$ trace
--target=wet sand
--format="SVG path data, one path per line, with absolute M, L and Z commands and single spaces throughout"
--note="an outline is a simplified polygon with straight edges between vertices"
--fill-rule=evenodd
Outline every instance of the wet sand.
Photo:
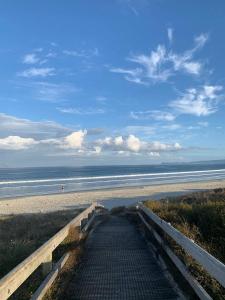
M 63 193 L 51 195 L 34 196 L 13 198 L 9 199 L 0 199 L 0 215 L 34 213 L 42 213 L 63 210 L 73 209 L 91 204 L 92 202 L 96 202 L 108 208 L 124 205 L 132 205 L 140 201 L 155 199 L 159 199 L 164 197 L 190 193 L 192 192 L 217 188 L 225 188 L 225 180 L 218 180 L 216 181 L 205 182 L 185 183 L 165 185 L 160 185 L 140 187 L 119 188 L 81 192 L 67 193 Z

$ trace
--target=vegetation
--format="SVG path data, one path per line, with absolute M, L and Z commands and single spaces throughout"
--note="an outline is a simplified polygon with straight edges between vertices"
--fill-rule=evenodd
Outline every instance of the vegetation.
M 221 261 L 225 264 L 225 189 L 216 189 L 211 191 L 199 192 L 173 198 L 167 198 L 160 201 L 148 201 L 144 204 L 154 212 L 179 230 Z M 177 245 L 168 238 L 169 243 L 187 266 L 192 273 L 214 298 L 212 299 L 225 299 L 225 290 L 214 280 L 194 261 Z
M 80 258 L 82 254 L 84 241 L 86 239 L 86 235 L 84 234 L 82 235 L 82 239 L 78 241 L 79 232 L 72 230 L 69 235 L 61 249 L 59 247 L 58 251 L 57 256 L 61 257 L 63 254 L 69 251 L 70 253 L 69 259 L 63 268 L 58 275 L 54 283 L 51 287 L 47 292 L 44 298 L 44 300 L 66 300 L 71 298 L 69 297 L 68 296 L 68 288 L 72 279 L 76 274 L 77 269 L 74 267 L 80 262 Z
M 17 265 L 26 258 L 46 241 L 50 238 L 63 227 L 81 211 L 79 210 L 69 210 L 67 211 L 61 211 L 43 214 L 33 214 L 4 216 L 0 217 L 0 278 L 5 275 Z M 29 299 L 33 291 L 38 287 L 42 280 L 42 275 L 39 269 L 34 273 L 10 299 Z M 52 258 L 56 260 L 65 253 L 65 250 L 70 250 L 75 247 L 74 242 L 78 235 L 74 232 L 73 236 L 71 235 L 57 248 Z M 27 293 L 24 293 L 25 289 Z

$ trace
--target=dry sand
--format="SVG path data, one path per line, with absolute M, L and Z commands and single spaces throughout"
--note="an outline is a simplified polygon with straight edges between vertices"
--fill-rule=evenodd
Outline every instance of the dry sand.
M 218 181 L 202 182 L 162 185 L 139 187 L 135 187 L 99 190 L 83 192 L 65 193 L 50 195 L 35 196 L 12 198 L 14 199 L 0 199 L 0 215 L 32 213 L 40 213 L 78 208 L 79 207 L 84 206 L 96 201 L 100 204 L 108 208 L 123 205 L 131 205 L 143 200 L 158 199 L 168 196 L 171 196 L 190 193 L 191 192 L 212 189 L 221 187 L 225 188 L 225 180 L 220 180 Z

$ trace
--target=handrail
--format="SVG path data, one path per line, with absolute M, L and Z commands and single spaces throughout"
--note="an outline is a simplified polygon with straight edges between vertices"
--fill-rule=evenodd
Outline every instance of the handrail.
M 138 212 L 138 215 L 147 228 L 153 235 L 156 240 L 160 245 L 183 276 L 192 288 L 199 298 L 199 299 L 204 300 L 212 300 L 212 298 L 200 284 L 189 272 L 187 267 L 170 248 L 170 247 L 164 243 L 163 239 L 153 228 L 146 220 L 140 212 Z
M 142 204 L 137 207 L 142 211 L 167 234 L 201 265 L 209 274 L 213 277 L 225 288 L 225 265 L 205 250 L 199 246 L 193 241 L 185 236 L 179 231 L 168 223 L 155 214 L 149 209 Z
M 94 203 L 76 217 L 40 247 L 27 258 L 18 265 L 11 271 L 0 280 L 0 299 L 3 300 L 8 299 L 18 288 L 42 263 L 45 263 L 52 254 L 56 247 L 62 243 L 62 242 L 68 235 L 71 227 L 80 226 L 82 220 L 88 217 L 89 214 L 95 209 L 96 203 Z
M 43 299 L 47 292 L 51 287 L 59 273 L 62 269 L 68 260 L 70 256 L 69 252 L 65 254 L 61 257 L 61 258 L 54 266 L 52 271 L 51 271 L 32 296 L 30 300 L 39 300 Z

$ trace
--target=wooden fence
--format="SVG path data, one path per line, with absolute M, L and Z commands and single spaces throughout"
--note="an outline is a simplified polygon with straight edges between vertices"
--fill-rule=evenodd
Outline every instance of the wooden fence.
M 0 299 L 4 300 L 8 299 L 35 270 L 41 265 L 42 265 L 44 273 L 48 274 L 52 269 L 52 253 L 65 239 L 68 235 L 71 229 L 82 225 L 81 224 L 82 220 L 87 219 L 91 217 L 94 211 L 97 204 L 94 203 L 76 217 L 50 239 L 17 266 L 4 277 L 0 281 Z M 40 297 L 36 299 L 41 299 Z M 65 259 L 62 260 L 65 262 Z
M 143 215 L 147 216 L 152 222 L 156 224 L 170 237 L 179 245 L 184 249 L 186 253 L 190 255 L 196 261 L 215 279 L 225 288 L 225 265 L 198 245 L 192 240 L 185 236 L 179 231 L 168 223 L 155 214 L 149 209 L 141 203 L 138 207 L 140 217 L 145 224 L 145 225 L 149 225 L 142 216 Z M 152 232 L 155 237 L 162 245 L 164 249 L 180 270 L 182 274 L 186 277 L 190 278 L 189 282 L 194 289 L 198 290 L 199 294 L 198 296 L 202 295 L 201 299 L 209 299 L 209 297 L 202 288 L 196 281 L 191 279 L 191 277 L 186 270 L 184 265 L 181 265 L 180 260 L 178 263 L 178 258 L 172 252 L 163 242 L 163 241 L 154 229 L 149 226 L 149 228 Z

